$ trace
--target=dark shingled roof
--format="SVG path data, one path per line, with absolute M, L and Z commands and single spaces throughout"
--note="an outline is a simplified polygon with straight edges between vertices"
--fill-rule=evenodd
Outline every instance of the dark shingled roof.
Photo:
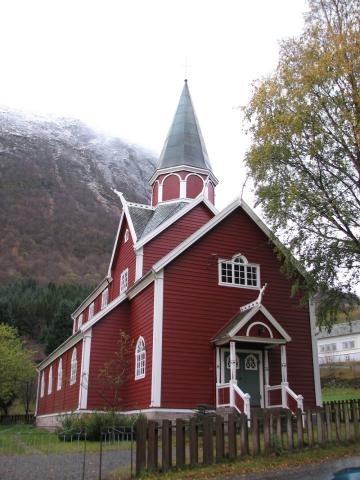
M 185 165 L 195 167 L 212 171 L 207 152 L 200 128 L 193 106 L 186 79 L 180 99 L 172 124 L 164 145 L 157 168 L 160 169 Z
M 154 230 L 190 203 L 187 202 L 180 201 L 167 204 L 158 204 L 155 209 L 144 208 L 142 205 L 130 204 L 129 203 L 128 208 L 138 240 L 143 238 Z

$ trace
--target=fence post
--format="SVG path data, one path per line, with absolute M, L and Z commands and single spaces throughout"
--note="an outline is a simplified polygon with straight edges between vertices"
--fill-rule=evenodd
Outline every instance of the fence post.
M 203 419 L 203 462 L 205 465 L 209 465 L 213 463 L 213 418 L 210 416 L 205 416 Z
M 322 446 L 324 443 L 324 430 L 323 417 L 322 413 L 323 411 L 321 407 L 317 407 L 316 409 L 316 413 L 317 433 L 318 444 Z
M 349 441 L 350 439 L 350 431 L 349 412 L 348 403 L 347 401 L 344 405 L 344 412 L 345 430 L 345 437 L 346 441 Z
M 325 404 L 325 417 L 327 433 L 327 440 L 331 445 L 332 441 L 332 423 L 331 412 L 331 408 L 329 404 Z
M 313 429 L 312 412 L 309 408 L 306 412 L 306 425 L 307 435 L 308 445 L 311 446 L 313 445 Z
M 192 417 L 190 420 L 190 466 L 193 467 L 197 465 L 198 463 L 198 427 L 197 423 L 198 421 L 197 417 Z
M 302 411 L 299 409 L 297 409 L 296 412 L 297 436 L 297 447 L 301 449 L 304 447 L 303 428 L 302 415 Z
M 149 472 L 158 468 L 158 427 L 157 422 L 153 420 L 148 420 L 148 453 L 147 464 Z
M 336 440 L 339 441 L 341 440 L 340 420 L 339 410 L 339 406 L 338 403 L 335 403 L 334 407 L 335 409 L 335 418 L 336 436 Z
M 236 418 L 234 414 L 229 414 L 228 417 L 228 432 L 229 458 L 230 460 L 234 460 L 236 458 L 237 454 L 237 450 L 236 431 Z
M 146 468 L 146 449 L 147 427 L 147 418 L 140 418 L 136 423 L 136 476 L 140 475 Z
M 216 417 L 216 462 L 219 463 L 223 460 L 224 456 L 224 421 L 222 416 L 218 415 Z
M 270 427 L 271 416 L 268 411 L 269 410 L 264 410 L 264 452 L 265 454 L 269 454 L 271 450 L 271 446 Z
M 276 435 L 277 439 L 276 446 L 277 448 L 282 449 L 283 445 L 282 434 L 282 430 L 281 417 L 280 412 L 277 412 L 276 417 L 275 415 L 276 421 Z
M 260 445 L 259 424 L 259 419 L 256 413 L 252 416 L 251 422 L 251 426 L 252 444 L 252 454 L 257 456 L 260 452 Z
M 292 419 L 292 415 L 291 411 L 288 411 L 286 420 L 287 422 L 287 444 L 288 450 L 292 450 L 294 448 L 293 431 Z
M 162 425 L 162 468 L 164 472 L 168 471 L 172 464 L 172 428 L 171 421 L 167 420 L 163 420 Z
M 240 417 L 240 437 L 241 455 L 248 455 L 249 451 L 248 440 L 248 425 L 247 416 L 244 412 Z
M 355 439 L 358 439 L 359 437 L 359 420 L 357 408 L 357 402 L 353 401 L 352 402 L 352 412 L 354 427 L 354 431 Z
M 176 467 L 181 470 L 184 466 L 185 462 L 185 427 L 184 420 L 182 419 L 176 419 Z

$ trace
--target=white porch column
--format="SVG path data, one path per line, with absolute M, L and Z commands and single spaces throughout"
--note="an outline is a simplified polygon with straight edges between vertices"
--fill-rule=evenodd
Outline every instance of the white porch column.
M 269 394 L 268 390 L 269 384 L 269 364 L 268 351 L 266 348 L 264 351 L 264 363 L 265 383 L 265 392 L 264 407 L 267 408 L 268 408 L 269 404 Z
M 220 356 L 220 348 L 218 347 L 216 347 L 216 383 L 221 383 L 221 373 Z
M 282 405 L 283 409 L 288 407 L 286 386 L 287 387 L 288 387 L 287 376 L 287 368 L 286 351 L 286 347 L 285 345 L 281 345 L 281 366 L 282 384 L 281 382 Z

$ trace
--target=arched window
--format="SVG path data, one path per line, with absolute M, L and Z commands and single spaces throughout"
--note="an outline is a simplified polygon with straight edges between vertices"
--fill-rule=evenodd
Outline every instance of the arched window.
M 76 384 L 77 365 L 77 352 L 76 348 L 74 348 L 72 353 L 71 362 L 70 381 L 70 385 L 73 385 L 75 382 Z
M 129 229 L 126 229 L 124 237 L 124 243 L 126 243 L 128 241 L 129 237 Z
M 94 302 L 93 302 L 89 305 L 88 316 L 88 320 L 91 320 L 94 316 Z
M 41 379 L 40 392 L 40 396 L 41 398 L 44 396 L 45 384 L 44 370 L 41 375 Z
M 146 365 L 146 357 L 145 342 L 143 337 L 139 337 L 139 338 L 136 345 L 135 354 L 135 380 L 140 379 L 145 377 Z
M 249 354 L 245 359 L 244 364 L 245 370 L 258 370 L 258 361 L 256 356 L 252 354 Z
M 52 366 L 50 366 L 48 376 L 48 394 L 51 394 L 52 392 Z
M 62 379 L 63 373 L 62 364 L 62 360 L 60 357 L 58 364 L 57 381 L 57 390 L 60 390 L 62 387 Z
M 101 309 L 105 308 L 108 305 L 109 291 L 107 287 L 102 293 L 101 302 Z
M 250 264 L 245 257 L 239 254 L 234 256 L 231 260 L 219 260 L 219 283 L 223 285 L 228 285 L 240 287 L 259 287 L 260 284 L 259 279 L 259 265 L 255 264 Z
M 82 325 L 83 321 L 83 314 L 79 314 L 81 315 L 78 317 L 78 329 L 80 329 Z

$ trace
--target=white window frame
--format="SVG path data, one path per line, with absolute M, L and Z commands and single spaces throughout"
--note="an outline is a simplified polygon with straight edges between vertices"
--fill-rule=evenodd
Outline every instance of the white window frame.
M 124 239 L 124 243 L 126 243 L 129 239 L 129 229 L 127 229 L 125 230 Z
M 222 286 L 250 289 L 260 289 L 260 265 L 253 263 L 249 263 L 245 256 L 240 254 L 236 254 L 230 259 L 218 259 L 218 284 Z M 244 279 L 246 283 L 245 284 L 235 283 L 235 275 L 234 271 L 235 269 L 235 265 L 243 265 L 245 269 L 245 274 Z M 232 280 L 231 282 L 223 281 L 222 278 L 222 264 L 226 264 L 231 266 L 231 276 Z M 248 285 L 248 276 L 247 269 L 249 268 L 255 268 L 256 274 L 256 285 Z M 242 263 L 235 261 L 240 258 L 242 261 Z
M 76 346 L 73 350 L 71 358 L 71 362 L 70 379 L 70 385 L 72 385 L 76 383 L 77 369 L 77 351 Z
M 79 330 L 81 328 L 83 321 L 83 313 L 81 313 L 78 318 L 78 322 L 77 329 Z
M 61 390 L 62 386 L 63 371 L 62 362 L 62 358 L 60 358 L 58 362 L 57 380 L 57 391 Z
M 124 293 L 127 291 L 128 287 L 128 268 L 127 268 L 121 272 L 120 279 L 120 294 Z
M 140 336 L 137 341 L 135 351 L 135 380 L 139 380 L 140 379 L 145 378 L 146 372 L 146 350 L 144 337 Z
M 49 369 L 48 376 L 48 386 L 47 393 L 49 396 L 52 392 L 52 376 L 53 378 L 52 371 L 52 364 Z
M 40 393 L 40 398 L 43 398 L 44 397 L 45 385 L 45 375 L 43 370 L 41 376 Z
M 91 320 L 94 316 L 94 302 L 92 302 L 89 306 L 88 316 L 88 320 Z
M 103 309 L 108 305 L 109 295 L 109 289 L 107 288 L 102 292 L 101 301 L 101 309 Z

